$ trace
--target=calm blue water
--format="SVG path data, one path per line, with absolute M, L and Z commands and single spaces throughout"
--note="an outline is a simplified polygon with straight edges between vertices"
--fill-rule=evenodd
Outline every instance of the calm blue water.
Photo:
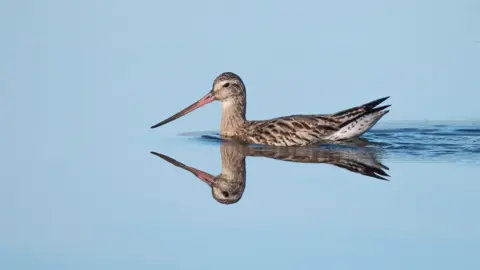
M 112 144 L 85 139 L 85 150 L 70 151 L 69 144 L 64 142 L 51 143 L 42 150 L 56 153 L 55 157 L 42 158 L 42 153 L 24 150 L 2 166 L 3 174 L 14 178 L 1 180 L 0 215 L 0 269 L 296 269 L 310 268 L 345 269 L 479 269 L 478 252 L 480 248 L 480 124 L 468 123 L 382 122 L 359 142 L 337 145 L 322 145 L 310 149 L 284 150 L 256 147 L 242 148 L 226 146 L 216 138 L 215 132 L 199 132 L 167 137 L 158 132 L 152 132 L 143 140 L 137 141 L 122 137 L 123 144 Z M 246 158 L 244 188 L 238 201 L 228 204 L 221 203 L 212 197 L 212 187 L 191 173 L 170 163 L 177 162 L 215 178 L 222 170 L 222 155 L 238 153 Z M 383 176 L 387 181 L 368 176 L 370 171 L 378 176 L 379 169 L 390 176 Z M 150 154 L 150 150 L 161 154 L 171 162 Z M 367 175 L 349 169 L 358 168 Z

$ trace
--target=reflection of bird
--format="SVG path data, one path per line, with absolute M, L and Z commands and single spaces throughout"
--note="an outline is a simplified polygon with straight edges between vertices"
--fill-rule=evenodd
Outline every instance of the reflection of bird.
M 245 160 L 246 156 L 253 156 L 264 157 L 287 161 L 306 163 L 325 163 L 334 165 L 348 170 L 357 173 L 383 180 L 388 180 L 381 176 L 390 176 L 383 170 L 388 168 L 376 160 L 375 153 L 363 149 L 349 149 L 342 147 L 332 147 L 327 149 L 306 147 L 254 147 L 242 144 L 227 142 L 220 145 L 222 165 L 222 169 L 220 174 L 216 176 L 183 164 L 174 159 L 160 153 L 150 152 L 176 166 L 186 170 L 192 173 L 211 187 L 213 197 L 219 202 L 225 204 L 231 204 L 236 202 L 241 199 L 245 188 L 246 180 L 246 175 Z
M 308 145 L 317 143 L 323 140 L 341 140 L 359 137 L 373 126 L 389 110 L 383 110 L 391 105 L 376 107 L 389 97 L 383 98 L 352 108 L 332 114 L 321 115 L 317 114 L 311 115 L 294 115 L 261 121 L 246 121 L 246 88 L 241 78 L 233 73 L 227 72 L 219 75 L 214 81 L 212 90 L 204 97 L 190 106 L 152 127 L 155 128 L 174 120 L 204 105 L 216 100 L 221 100 L 223 108 L 220 133 L 223 137 L 233 137 L 247 143 L 280 146 Z

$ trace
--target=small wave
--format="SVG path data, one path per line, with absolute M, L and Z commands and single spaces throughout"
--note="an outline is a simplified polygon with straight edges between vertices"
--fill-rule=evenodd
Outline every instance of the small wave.
M 455 129 L 455 131 L 460 132 L 475 133 L 479 133 L 480 135 L 480 129 Z
M 207 135 L 201 135 L 201 138 L 207 141 L 214 142 L 224 142 L 225 140 L 220 137 L 221 136 Z
M 375 129 L 368 132 L 363 136 L 366 139 L 362 143 L 361 147 L 373 148 L 383 153 L 382 155 L 390 159 L 425 161 L 466 162 L 467 163 L 480 163 L 480 125 L 451 125 L 429 125 L 410 127 L 402 127 Z M 208 132 L 194 132 L 181 134 L 184 136 L 190 136 L 207 143 L 221 143 L 225 141 L 217 131 L 210 131 Z

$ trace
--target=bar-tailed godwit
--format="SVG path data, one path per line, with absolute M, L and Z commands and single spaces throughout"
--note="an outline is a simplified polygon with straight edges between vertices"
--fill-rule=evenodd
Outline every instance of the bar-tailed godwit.
M 389 105 L 377 107 L 381 102 L 385 101 L 388 97 L 378 99 L 356 107 L 330 114 L 294 115 L 259 121 L 246 121 L 246 88 L 241 78 L 237 74 L 226 72 L 221 74 L 214 80 L 212 90 L 201 99 L 174 115 L 151 127 L 155 128 L 172 121 L 200 107 L 216 100 L 222 101 L 222 117 L 220 127 L 220 135 L 247 143 L 280 146 L 298 146 L 309 145 L 329 140 L 333 141 L 357 138 L 374 126 L 378 120 L 388 112 Z

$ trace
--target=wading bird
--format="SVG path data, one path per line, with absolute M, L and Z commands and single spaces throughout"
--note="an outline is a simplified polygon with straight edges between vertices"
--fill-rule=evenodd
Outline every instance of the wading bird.
M 229 138 L 246 143 L 279 146 L 301 146 L 314 144 L 328 140 L 332 141 L 352 139 L 357 138 L 375 125 L 377 121 L 389 111 L 385 109 L 391 105 L 376 107 L 389 97 L 374 100 L 369 103 L 331 114 L 294 115 L 259 121 L 246 121 L 246 88 L 241 78 L 235 74 L 228 71 L 219 75 L 214 81 L 211 91 L 201 99 L 174 115 L 151 127 L 155 128 L 172 121 L 200 107 L 216 100 L 222 101 L 222 117 L 220 127 L 220 135 L 225 138 Z

